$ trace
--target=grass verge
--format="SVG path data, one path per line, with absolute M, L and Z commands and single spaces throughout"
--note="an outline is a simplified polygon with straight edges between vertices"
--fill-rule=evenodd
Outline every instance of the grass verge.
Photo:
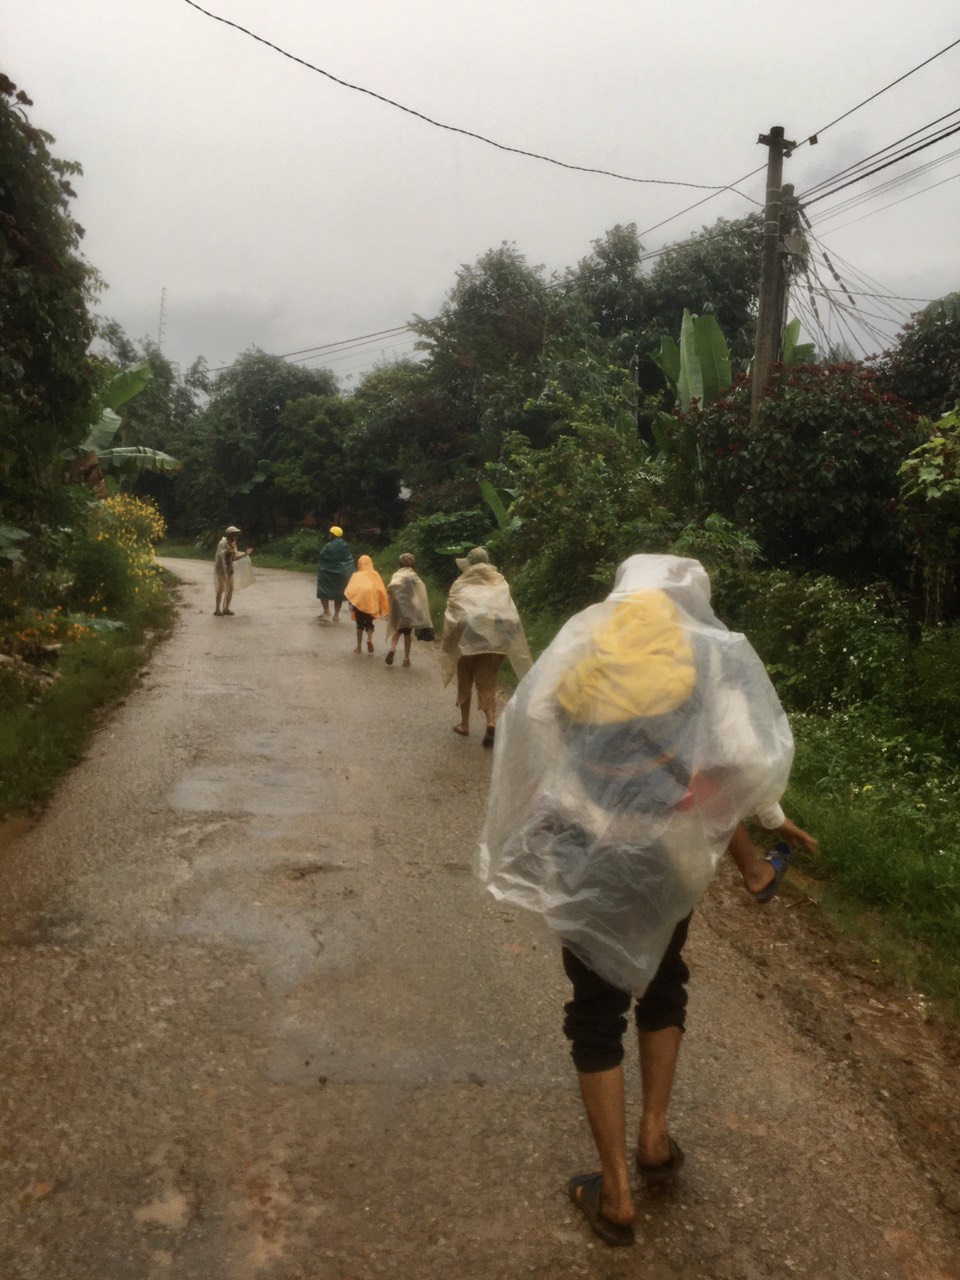
M 122 699 L 134 684 L 156 638 L 170 627 L 174 607 L 169 587 L 137 614 L 126 618 L 124 628 L 90 635 L 63 648 L 56 682 L 42 694 L 28 698 L 21 687 L 0 690 L 0 814 L 37 810 L 49 800 L 64 773 L 83 756 L 88 739 L 102 712 Z
M 960 1020 L 960 837 L 956 822 L 956 797 L 960 771 L 934 740 L 907 733 L 879 716 L 875 708 L 866 707 L 825 718 L 810 716 L 791 717 L 798 748 L 788 800 L 791 815 L 821 840 L 816 857 L 797 859 L 820 882 L 824 907 L 835 925 L 860 939 L 872 957 L 900 982 L 945 1006 Z

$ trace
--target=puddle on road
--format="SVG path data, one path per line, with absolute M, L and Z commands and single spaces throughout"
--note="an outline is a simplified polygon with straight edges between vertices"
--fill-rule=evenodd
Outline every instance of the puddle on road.
M 213 766 L 194 770 L 180 778 L 167 794 L 164 800 L 170 807 L 191 812 L 221 812 L 276 816 L 315 812 L 318 805 L 318 788 L 322 781 L 318 773 L 293 768 L 286 764 L 272 764 L 259 761 L 254 769 L 248 764 Z

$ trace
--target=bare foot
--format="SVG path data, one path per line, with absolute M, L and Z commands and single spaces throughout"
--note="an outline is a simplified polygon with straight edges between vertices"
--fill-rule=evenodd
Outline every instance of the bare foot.
M 453 732 L 461 736 L 468 736 L 469 732 L 468 728 L 461 725 L 453 725 Z

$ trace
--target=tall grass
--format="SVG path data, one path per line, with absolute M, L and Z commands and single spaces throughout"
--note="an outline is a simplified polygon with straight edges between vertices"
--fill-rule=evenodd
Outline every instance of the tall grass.
M 873 946 L 883 946 L 899 973 L 926 992 L 948 1000 L 960 1015 L 960 836 L 956 816 L 960 766 L 935 740 L 908 730 L 873 705 L 823 718 L 805 714 L 791 717 L 798 748 L 791 784 L 790 801 L 802 822 L 821 840 L 817 855 L 800 861 L 823 882 L 832 906 L 841 909 L 848 929 L 856 919 L 853 907 L 863 907 L 860 926 L 868 930 Z

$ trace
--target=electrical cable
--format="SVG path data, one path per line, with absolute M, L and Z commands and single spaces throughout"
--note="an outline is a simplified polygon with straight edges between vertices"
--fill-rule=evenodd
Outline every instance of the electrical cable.
M 542 161 L 568 170 L 604 176 L 631 183 L 682 187 L 719 192 L 728 189 L 722 186 L 684 181 L 634 177 L 604 169 L 579 165 L 559 160 L 549 156 L 501 143 L 473 131 L 439 121 L 370 89 L 349 82 L 291 53 L 245 27 L 204 8 L 194 0 L 183 0 L 186 4 L 213 20 L 237 30 L 294 62 L 322 76 L 343 87 L 363 94 L 412 116 L 434 127 L 465 136 L 503 151 Z
M 960 38 L 954 41 L 927 59 L 882 88 L 838 117 L 806 137 L 798 146 L 815 142 L 819 136 L 866 105 L 885 93 L 960 44 Z
M 887 160 L 882 164 L 868 170 L 828 191 L 816 196 L 810 201 L 802 195 L 798 198 L 808 207 L 832 195 L 836 194 L 850 186 L 907 158 L 942 140 L 960 132 L 960 123 L 948 129 L 943 131 L 935 137 L 927 140 L 902 154 Z
M 819 219 L 821 223 L 880 197 L 907 185 L 960 156 L 960 147 L 944 155 L 917 166 L 903 174 L 880 183 L 866 190 L 840 200 L 837 204 L 819 212 Z
M 912 131 L 908 134 L 856 162 L 849 165 L 835 174 L 810 187 L 804 194 L 804 199 L 812 195 L 872 161 L 894 148 L 898 147 L 914 138 L 919 134 L 940 124 L 951 117 L 960 113 L 960 106 L 936 119 Z
M 838 226 L 829 228 L 832 231 L 839 231 L 878 213 L 902 203 L 941 186 L 960 177 L 960 170 L 949 177 L 925 187 L 918 191 L 902 197 L 867 213 L 843 223 Z

